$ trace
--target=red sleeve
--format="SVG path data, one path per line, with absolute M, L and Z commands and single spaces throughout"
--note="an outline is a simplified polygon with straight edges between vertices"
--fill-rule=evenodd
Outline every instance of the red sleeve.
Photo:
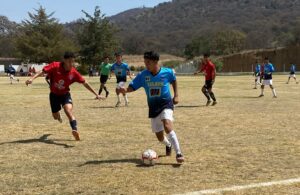
M 85 83 L 85 80 L 80 73 L 76 70 L 75 71 L 75 82 L 81 83 Z
M 47 65 L 43 68 L 43 72 L 48 74 L 52 72 L 55 67 L 55 63 L 51 63 Z

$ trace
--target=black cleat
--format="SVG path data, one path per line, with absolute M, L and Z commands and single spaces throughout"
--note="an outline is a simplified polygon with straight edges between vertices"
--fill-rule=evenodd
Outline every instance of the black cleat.
M 210 105 L 212 101 L 210 100 L 208 100 L 206 104 L 206 106 L 209 106 Z
M 166 146 L 166 156 L 171 156 L 172 150 L 172 144 L 171 146 L 167 147 L 169 146 Z
M 109 92 L 107 90 L 106 95 L 106 99 L 109 95 Z

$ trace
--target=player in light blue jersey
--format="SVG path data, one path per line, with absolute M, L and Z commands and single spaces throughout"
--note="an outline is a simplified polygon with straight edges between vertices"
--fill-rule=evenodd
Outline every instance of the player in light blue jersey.
M 261 85 L 261 79 L 262 81 L 261 76 L 261 66 L 257 60 L 256 63 L 254 74 L 253 74 L 255 78 L 255 85 L 254 89 L 257 89 L 257 86 L 258 84 Z
M 265 57 L 265 61 L 263 67 L 261 69 L 261 73 L 263 76 L 263 80 L 264 78 L 261 88 L 261 95 L 258 97 L 263 97 L 264 95 L 264 89 L 265 85 L 269 85 L 272 91 L 274 99 L 275 98 L 277 98 L 277 96 L 274 86 L 273 88 L 272 74 L 275 70 L 274 66 L 270 62 L 269 58 L 267 57 Z
M 175 132 L 173 128 L 173 116 L 174 104 L 178 104 L 178 94 L 176 77 L 172 69 L 161 67 L 158 64 L 159 58 L 159 54 L 152 51 L 144 53 L 144 61 L 147 69 L 138 74 L 134 80 L 130 83 L 128 88 L 126 90 L 123 86 L 119 91 L 123 93 L 129 93 L 137 90 L 142 87 L 143 87 L 146 93 L 148 102 L 149 110 L 149 118 L 151 118 L 152 129 L 155 134 L 160 142 L 166 146 L 166 155 L 170 157 L 172 146 L 174 147 L 176 154 L 176 159 L 178 163 L 184 162 L 184 158 L 181 152 L 180 146 Z M 172 97 L 170 90 L 170 84 L 172 85 L 174 92 L 174 97 Z M 167 137 L 163 134 L 165 130 Z
M 124 87 L 127 81 L 127 77 L 128 75 L 131 79 L 131 75 L 130 70 L 128 64 L 124 63 L 122 58 L 122 54 L 118 53 L 115 54 L 116 60 L 116 62 L 112 65 L 111 70 L 115 75 L 117 80 L 116 92 L 118 100 L 116 106 L 117 107 L 119 107 L 121 103 L 119 88 Z M 124 92 L 123 95 L 125 102 L 125 106 L 128 106 L 129 103 L 127 95 Z
M 294 79 L 296 83 L 296 84 L 300 84 L 299 83 L 296 78 L 296 65 L 292 63 L 290 63 L 291 67 L 290 68 L 290 74 L 288 79 L 287 84 L 289 84 L 290 78 L 294 78 Z

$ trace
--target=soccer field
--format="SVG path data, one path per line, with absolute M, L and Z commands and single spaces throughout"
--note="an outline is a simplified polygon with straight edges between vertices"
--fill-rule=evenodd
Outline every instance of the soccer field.
M 129 95 L 130 107 L 114 108 L 116 97 L 114 92 L 115 84 L 113 79 L 107 84 L 111 94 L 106 101 L 93 100 L 94 96 L 78 84 L 74 84 L 71 89 L 74 105 L 74 112 L 77 119 L 82 141 L 78 142 L 73 141 L 67 117 L 63 114 L 63 125 L 53 120 L 51 115 L 48 97 L 49 89 L 43 78 L 37 79 L 32 86 L 26 87 L 24 83 L 27 78 L 21 78 L 21 82 L 10 86 L 8 78 L 0 77 L 0 127 L 1 131 L 0 142 L 0 194 L 140 194 L 182 194 L 198 191 L 194 194 L 205 194 L 204 190 L 212 189 L 211 194 L 272 194 L 300 194 L 300 86 L 291 81 L 289 85 L 285 84 L 287 77 L 274 75 L 274 84 L 279 98 L 274 99 L 268 86 L 265 90 L 265 97 L 259 99 L 260 90 L 253 90 L 254 77 L 249 76 L 217 77 L 214 89 L 218 104 L 214 107 L 205 107 L 206 100 L 200 90 L 204 81 L 204 77 L 178 77 L 180 102 L 175 111 L 175 129 L 187 162 L 180 166 L 176 163 L 174 151 L 172 157 L 161 157 L 156 165 L 152 167 L 141 166 L 141 153 L 148 148 L 155 150 L 159 155 L 165 155 L 165 147 L 158 142 L 151 130 L 146 99 L 143 89 Z M 98 89 L 99 78 L 87 78 L 94 88 Z M 283 181 L 296 178 L 294 182 L 277 183 L 267 186 L 262 186 L 266 182 Z M 250 184 L 258 184 L 244 189 L 232 188 L 234 186 L 246 186 Z M 222 188 L 230 188 L 227 192 L 214 190 Z

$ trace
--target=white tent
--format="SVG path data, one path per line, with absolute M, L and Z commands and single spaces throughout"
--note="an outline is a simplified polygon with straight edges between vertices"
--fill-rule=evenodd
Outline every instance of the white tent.
M 0 65 L 0 73 L 6 72 L 5 71 L 5 66 L 4 65 Z

